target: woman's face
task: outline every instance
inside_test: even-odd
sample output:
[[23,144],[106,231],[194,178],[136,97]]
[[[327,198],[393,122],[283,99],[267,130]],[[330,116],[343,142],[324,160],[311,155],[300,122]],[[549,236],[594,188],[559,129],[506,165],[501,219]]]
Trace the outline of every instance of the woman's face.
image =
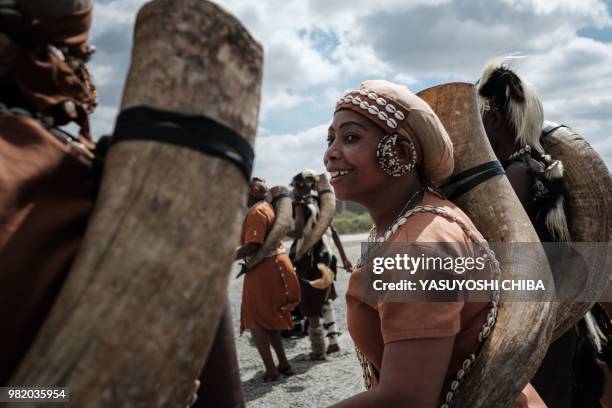
[[359,114],[349,110],[340,110],[334,116],[328,135],[328,147],[324,156],[324,163],[327,170],[331,175],[330,183],[334,188],[337,197],[342,200],[348,200],[358,202],[369,200],[385,182],[386,176],[379,167],[377,162],[376,151],[379,140],[385,135],[384,131]]

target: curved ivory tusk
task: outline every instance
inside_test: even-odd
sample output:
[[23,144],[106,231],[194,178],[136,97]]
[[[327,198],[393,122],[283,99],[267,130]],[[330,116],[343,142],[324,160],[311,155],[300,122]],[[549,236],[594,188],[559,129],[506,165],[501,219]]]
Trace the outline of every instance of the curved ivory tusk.
[[322,289],[320,290],[326,289],[332,285],[334,277],[333,271],[323,263],[320,263],[316,265],[322,275],[322,277],[309,282],[311,286],[317,289]]
[[316,183],[316,189],[319,194],[320,208],[319,217],[316,224],[312,229],[310,234],[304,237],[304,241],[296,254],[296,259],[300,260],[302,256],[308,252],[321,238],[331,224],[336,208],[336,199],[325,174],[324,173],[317,176]]
[[281,186],[277,186],[270,189],[270,194],[275,214],[275,220],[272,228],[267,236],[263,245],[253,257],[248,260],[246,265],[248,269],[251,269],[264,259],[265,254],[275,249],[277,245],[286,235],[291,228],[292,218],[292,204],[288,188]]
[[[80,251],[59,296],[28,354],[11,380],[10,384],[54,384],[69,387],[71,404],[81,407],[158,406],[184,406],[212,344],[225,301],[235,244],[239,238],[247,186],[244,174],[230,161],[172,144],[138,140],[121,142],[111,146],[107,157],[99,197]],[[144,105],[155,108],[211,118],[235,131],[253,145],[256,133],[262,74],[263,50],[236,18],[210,2],[202,0],[155,0],[145,4],[137,15],[131,64],[123,95],[122,108]],[[208,138],[205,133],[193,137]]]
[[[554,307],[552,303],[537,302],[531,303],[525,302],[503,303],[504,297],[502,293],[496,325],[491,335],[486,341],[470,371],[455,397],[455,406],[472,408],[497,406],[502,407],[508,406],[530,380],[537,369],[549,345],[554,319]],[[417,95],[428,102],[443,123],[454,144],[455,174],[472,167],[496,159],[483,127],[478,110],[475,87],[466,83],[450,83],[424,90]],[[488,242],[530,242],[539,243],[538,237],[529,219],[506,177],[500,174],[474,188],[456,200],[456,204],[467,214]],[[512,279],[528,271],[535,277],[552,278],[543,249],[539,248],[531,257],[518,262],[507,253],[496,254],[501,265],[502,279]]]
[[[563,177],[568,194],[565,198],[565,205],[570,235],[573,242],[588,242],[599,243],[612,241],[612,179],[604,162],[590,144],[570,128],[561,127],[543,137],[543,148],[554,159],[563,162],[564,173]],[[579,291],[578,296],[583,299],[598,299],[607,287],[612,271],[609,252],[595,249],[590,256],[583,257],[588,267],[574,273],[568,273],[556,277],[556,284],[559,292],[567,294]],[[577,323],[593,305],[594,301],[589,302],[559,302],[556,317],[556,327],[552,337],[556,339]]]

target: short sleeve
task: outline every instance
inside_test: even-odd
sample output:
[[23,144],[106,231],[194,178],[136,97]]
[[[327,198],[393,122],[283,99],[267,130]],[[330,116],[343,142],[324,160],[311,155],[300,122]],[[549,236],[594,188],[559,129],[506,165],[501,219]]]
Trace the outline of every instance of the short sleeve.
[[[420,338],[427,338],[450,337],[455,335],[461,330],[461,312],[464,306],[464,302],[410,301],[405,302],[391,301],[380,301],[376,303],[381,325],[381,332],[385,343],[396,341]],[[423,242],[416,242],[403,247],[403,253],[411,257],[421,256],[425,257],[456,256],[458,248],[454,246],[441,248],[440,245],[445,245],[449,243]],[[429,272],[419,269],[414,276],[426,277]],[[385,256],[392,257],[396,254],[397,250],[390,247]],[[428,217],[419,217],[418,221],[425,221]],[[434,222],[438,219],[434,218]]]
[[268,219],[266,216],[265,212],[256,210],[249,213],[246,218],[244,244],[253,243],[263,244],[265,241],[268,223]]
[[464,304],[463,302],[382,302],[377,304],[381,326],[381,330],[384,343],[421,338],[435,338],[455,336],[460,330],[461,322],[460,314]]
[[[461,330],[461,316],[464,306],[464,302],[415,302],[378,302],[377,306],[384,343],[421,338],[432,338],[451,337],[457,335]],[[471,256],[470,247],[466,245],[468,239],[463,230],[458,224],[439,215],[431,213],[422,213],[412,216],[404,225],[402,231],[395,236],[394,242],[407,243],[419,248],[418,253],[422,256],[443,256],[460,257]],[[448,212],[464,220],[468,217],[457,210],[449,203],[429,194],[425,203],[437,207],[443,207]],[[418,270],[418,276],[423,276],[428,272]]]

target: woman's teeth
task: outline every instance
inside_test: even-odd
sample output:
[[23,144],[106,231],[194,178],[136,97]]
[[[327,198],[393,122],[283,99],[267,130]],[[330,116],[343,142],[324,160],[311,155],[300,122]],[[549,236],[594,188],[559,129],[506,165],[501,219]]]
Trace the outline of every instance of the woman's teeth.
[[340,171],[336,171],[330,172],[331,177],[333,178],[338,176],[342,176],[347,174],[352,170],[338,170]]

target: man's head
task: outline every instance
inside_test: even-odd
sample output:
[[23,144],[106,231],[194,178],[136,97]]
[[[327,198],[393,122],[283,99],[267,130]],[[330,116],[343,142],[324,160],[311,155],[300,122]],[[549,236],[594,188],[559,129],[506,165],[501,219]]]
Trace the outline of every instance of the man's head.
[[248,194],[248,202],[247,200],[248,205],[252,205],[254,203],[258,201],[264,200],[267,196],[268,192],[268,188],[264,180],[257,177],[253,177],[249,185]]
[[293,188],[292,192],[295,197],[299,198],[309,194],[315,187],[316,179],[316,175],[314,171],[307,169],[295,175],[292,180],[290,184]]
[[499,158],[504,160],[517,149],[527,145],[539,152],[543,151],[539,141],[543,124],[543,107],[532,86],[518,76],[512,67],[506,64],[507,57],[495,57],[486,64],[477,83],[477,89],[479,97],[479,104],[485,129],[492,146]]

